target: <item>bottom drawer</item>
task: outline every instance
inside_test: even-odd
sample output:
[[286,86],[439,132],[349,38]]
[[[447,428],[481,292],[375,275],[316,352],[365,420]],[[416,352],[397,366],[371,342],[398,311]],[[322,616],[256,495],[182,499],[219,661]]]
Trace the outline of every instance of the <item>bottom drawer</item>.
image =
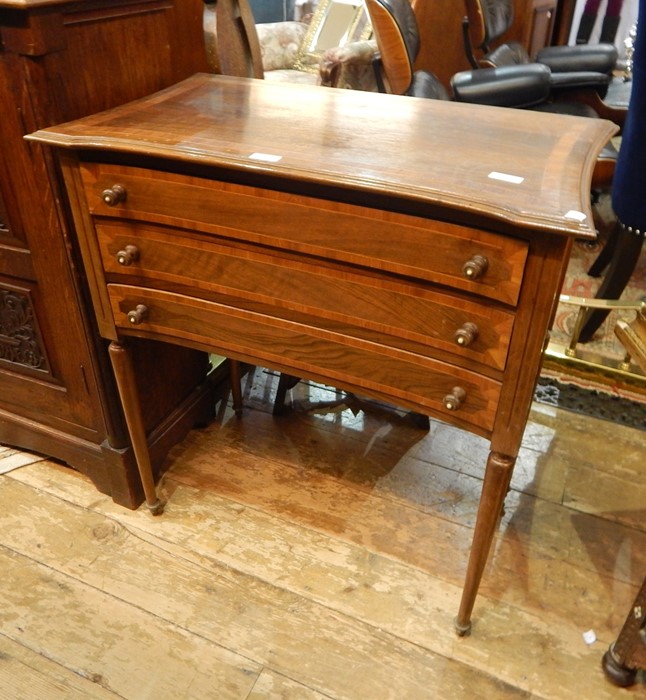
[[[297,375],[327,381],[341,388],[359,391],[438,417],[449,416],[453,424],[462,425],[486,436],[492,428],[500,391],[500,382],[450,364],[383,345],[317,328],[315,318],[312,325],[284,320],[267,315],[182,295],[132,286],[110,284],[108,288],[116,325],[120,329],[138,335],[211,349],[224,355],[287,371]],[[452,410],[447,407],[444,398],[454,393],[457,386],[464,394],[457,408]]]

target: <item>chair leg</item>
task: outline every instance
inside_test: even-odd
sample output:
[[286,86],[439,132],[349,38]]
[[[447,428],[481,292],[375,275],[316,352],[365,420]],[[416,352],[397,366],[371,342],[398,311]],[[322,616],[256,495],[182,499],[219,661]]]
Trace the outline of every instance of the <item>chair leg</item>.
[[613,652],[613,645],[611,645],[602,658],[602,666],[605,676],[614,684],[619,687],[628,687],[634,684],[636,680],[637,670],[624,665],[617,660]]
[[638,669],[644,669],[646,664],[646,578],[645,578],[616,640],[612,643],[602,659],[602,667],[607,678],[616,685],[622,687],[627,687],[635,683]]
[[230,371],[230,386],[232,398],[232,404],[236,417],[240,418],[242,416],[243,408],[241,381],[241,370],[239,361],[229,359]]
[[285,400],[287,391],[295,386],[300,380],[300,378],[282,372],[280,376],[273,408],[272,415],[280,415],[285,412]]
[[[625,288],[637,264],[644,241],[644,232],[626,227],[618,223],[614,234],[617,238],[616,246],[606,274],[597,293],[595,298],[608,299],[619,299]],[[608,315],[609,310],[603,309],[590,309],[587,314],[579,338],[579,342],[586,342],[592,339],[593,335]]]
[[600,277],[605,269],[608,267],[614,255],[617,245],[619,235],[618,226],[614,226],[605,244],[588,270],[587,274],[592,277]]

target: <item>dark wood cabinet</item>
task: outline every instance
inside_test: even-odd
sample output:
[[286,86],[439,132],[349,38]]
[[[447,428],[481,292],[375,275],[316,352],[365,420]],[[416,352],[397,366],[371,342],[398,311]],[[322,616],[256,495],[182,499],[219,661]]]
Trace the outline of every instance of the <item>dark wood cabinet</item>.
[[[96,331],[72,227],[62,203],[60,177],[49,150],[24,140],[24,134],[121,104],[157,91],[207,67],[202,46],[202,0],[95,0],[68,2],[45,0],[0,0],[0,99],[3,103],[0,136],[0,442],[57,458],[87,474],[101,490],[125,506],[136,507],[143,497],[116,393],[105,345]],[[206,378],[209,358],[202,352],[141,341],[133,346],[139,388],[144,394],[146,428],[154,444],[157,468],[169,447],[197,420],[204,420],[212,409]]]

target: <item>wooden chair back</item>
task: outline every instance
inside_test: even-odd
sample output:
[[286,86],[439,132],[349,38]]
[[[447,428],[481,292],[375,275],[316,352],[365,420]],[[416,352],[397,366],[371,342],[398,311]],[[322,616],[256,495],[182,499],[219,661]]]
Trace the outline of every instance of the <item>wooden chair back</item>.
[[490,50],[490,44],[505,36],[511,28],[514,18],[513,0],[464,0],[469,33],[472,46],[486,53]]
[[411,6],[408,0],[365,0],[365,5],[369,15],[374,34],[379,50],[381,65],[387,85],[388,92],[402,95],[407,93],[413,81],[413,64],[419,50],[419,35],[416,20]]
[[264,76],[261,53],[253,15],[247,0],[204,0],[203,26],[208,65],[213,73],[242,77],[262,79]]
[[[498,45],[492,54],[492,48],[494,44],[499,44],[498,39],[503,39],[512,26],[514,19],[514,11],[513,0],[464,0],[466,13],[462,23],[462,31],[465,54],[472,68],[478,69],[484,57],[492,56],[492,62],[485,59],[482,65],[509,65],[520,64],[529,62],[529,57],[524,47],[519,42],[509,42]],[[498,54],[493,60],[493,53]]]

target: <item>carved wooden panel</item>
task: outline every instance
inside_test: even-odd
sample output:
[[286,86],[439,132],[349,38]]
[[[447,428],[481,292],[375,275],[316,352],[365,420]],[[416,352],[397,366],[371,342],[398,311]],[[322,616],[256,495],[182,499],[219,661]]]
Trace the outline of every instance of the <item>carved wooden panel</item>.
[[28,291],[11,286],[0,284],[0,363],[4,364],[17,365],[30,370],[38,370],[49,372],[49,364],[42,341],[31,297]]

